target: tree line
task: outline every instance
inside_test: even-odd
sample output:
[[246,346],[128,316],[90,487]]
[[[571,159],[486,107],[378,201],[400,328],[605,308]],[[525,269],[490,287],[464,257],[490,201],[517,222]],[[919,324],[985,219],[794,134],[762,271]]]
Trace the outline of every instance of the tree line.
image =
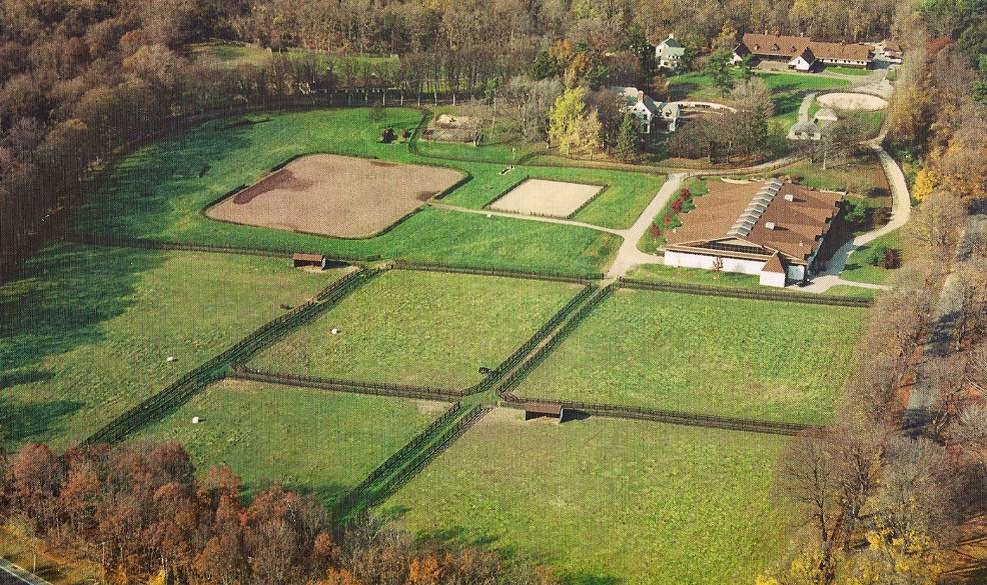
[[515,563],[508,567],[499,555],[476,548],[420,541],[369,516],[342,527],[334,525],[320,501],[276,486],[247,495],[239,479],[226,467],[213,467],[199,475],[186,451],[176,443],[147,444],[131,443],[118,446],[96,445],[69,449],[60,454],[41,444],[27,444],[10,456],[0,451],[0,519],[44,540],[48,548],[102,565],[107,583],[169,583],[243,585],[253,584],[366,585],[551,585],[558,583],[548,570]]
[[[974,90],[979,76],[965,44],[938,35],[944,32],[969,40],[972,33],[951,19],[950,2],[929,2],[919,11],[902,15],[902,40],[909,49],[888,114],[888,145],[902,160],[915,198],[922,201],[904,231],[902,257],[906,260],[890,291],[880,294],[857,351],[858,368],[847,384],[835,424],[825,430],[809,433],[790,444],[779,463],[777,497],[796,510],[801,529],[785,559],[773,570],[759,579],[759,585],[791,585],[936,584],[964,563],[956,553],[963,523],[987,513],[984,489],[987,482],[987,233],[983,224],[970,221],[969,212],[979,209],[985,196],[984,164],[987,109]],[[931,405],[912,412],[906,409],[910,392],[925,392]],[[964,25],[972,29],[982,26],[982,21],[972,17]]]

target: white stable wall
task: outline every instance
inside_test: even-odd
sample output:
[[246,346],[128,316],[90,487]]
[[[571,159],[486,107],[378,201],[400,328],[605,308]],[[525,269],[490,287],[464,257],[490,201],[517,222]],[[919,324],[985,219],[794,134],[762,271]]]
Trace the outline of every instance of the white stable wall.
[[[664,264],[671,267],[698,268],[712,270],[716,256],[670,251],[666,251],[664,255]],[[764,261],[723,258],[723,271],[753,275],[759,275],[765,264]]]

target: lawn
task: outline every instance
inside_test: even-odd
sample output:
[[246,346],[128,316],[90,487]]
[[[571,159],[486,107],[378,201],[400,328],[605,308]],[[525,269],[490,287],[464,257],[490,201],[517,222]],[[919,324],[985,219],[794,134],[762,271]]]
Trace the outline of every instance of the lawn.
[[845,164],[833,165],[824,170],[821,165],[803,161],[777,169],[774,174],[779,176],[784,175],[799,177],[801,183],[811,188],[841,191],[848,191],[851,195],[865,199],[870,207],[890,207],[892,202],[887,178],[876,156],[869,152],[856,155]]
[[238,341],[258,327],[284,313],[281,304],[298,305],[343,273],[339,270],[318,274],[293,270],[286,260],[198,253],[158,252],[130,249],[60,245],[49,248],[28,261],[21,278],[0,287],[0,407],[0,424],[13,447],[28,441],[51,442],[60,447],[83,439],[119,414]]
[[769,497],[774,467],[786,439],[774,436],[600,418],[570,421],[559,425],[542,420],[525,423],[518,411],[494,410],[389,500],[380,511],[414,532],[457,542],[469,542],[551,566],[569,585],[640,584],[655,585],[749,583],[782,552],[791,532],[787,510]]
[[[113,170],[106,183],[77,214],[76,229],[97,234],[273,249],[293,249],[370,258],[378,257],[447,262],[460,265],[519,268],[540,271],[597,272],[610,261],[620,242],[618,237],[590,229],[508,218],[486,218],[481,215],[433,209],[424,209],[374,239],[341,239],[268,228],[230,224],[207,219],[200,210],[239,186],[255,184],[273,167],[299,154],[321,152],[372,157],[399,162],[435,165],[436,160],[411,155],[406,144],[384,144],[376,141],[381,127],[410,128],[417,125],[422,115],[411,109],[387,109],[380,120],[372,120],[368,109],[339,109],[247,117],[240,123],[217,120],[143,148],[122,160]],[[455,192],[457,201],[473,201],[498,194],[489,190],[503,168],[500,164],[448,163],[472,177]],[[619,208],[611,221],[622,221],[628,212]]]
[[618,404],[773,421],[824,424],[831,420],[843,381],[853,365],[853,347],[868,313],[863,309],[630,290],[621,290],[601,304],[579,326],[515,391],[522,396]]
[[835,73],[844,75],[861,76],[865,76],[871,74],[873,70],[851,67],[845,67],[830,65],[825,65],[824,71],[828,73]]
[[[212,386],[194,397],[168,417],[146,428],[137,438],[155,441],[176,440],[186,447],[201,473],[210,465],[227,465],[242,479],[248,495],[275,483],[316,495],[327,504],[363,480],[369,473],[423,430],[450,405],[441,403],[256,384],[227,380]],[[193,416],[200,416],[200,423],[194,426],[191,422]]]
[[707,286],[713,286],[754,289],[762,288],[758,276],[727,272],[717,272],[702,269],[669,267],[662,264],[637,266],[628,274],[628,278],[653,282],[681,284],[695,284]]
[[886,284],[891,277],[896,273],[896,269],[886,269],[880,261],[876,264],[872,263],[871,258],[872,254],[882,249],[894,249],[901,250],[900,232],[895,230],[878,238],[854,251],[849,257],[845,268],[840,276],[846,280],[877,284]]
[[[483,380],[480,367],[495,368],[525,342],[581,289],[578,285],[524,279],[410,271],[389,271],[376,278],[333,308],[255,357],[249,365],[260,369],[319,377],[432,386],[443,388],[465,388]],[[330,335],[332,328],[339,328],[339,335]]]

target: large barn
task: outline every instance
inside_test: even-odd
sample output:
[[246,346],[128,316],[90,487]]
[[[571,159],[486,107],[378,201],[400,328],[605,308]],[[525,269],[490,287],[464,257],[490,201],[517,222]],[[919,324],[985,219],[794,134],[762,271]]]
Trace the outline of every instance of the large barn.
[[707,195],[693,199],[696,209],[681,216],[683,225],[666,232],[665,265],[758,275],[762,285],[784,287],[787,283],[806,280],[812,272],[818,252],[834,218],[838,214],[843,194],[814,190],[775,179],[766,181],[740,184],[710,181]]
[[802,71],[809,71],[814,69],[818,63],[840,66],[866,68],[872,63],[872,51],[869,46],[859,43],[839,43],[814,41],[806,37],[768,34],[747,33],[734,50],[733,61],[738,62],[749,54],[760,59],[786,61],[790,68]]

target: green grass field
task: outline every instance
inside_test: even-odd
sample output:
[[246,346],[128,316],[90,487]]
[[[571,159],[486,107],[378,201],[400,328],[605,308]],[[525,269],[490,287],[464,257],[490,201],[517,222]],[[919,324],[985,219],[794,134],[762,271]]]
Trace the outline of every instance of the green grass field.
[[[481,381],[480,367],[495,368],[527,340],[579,291],[578,285],[523,279],[409,271],[389,271],[375,279],[312,322],[256,356],[249,365],[262,369],[310,376],[434,386],[442,388],[465,388]],[[334,337],[329,332],[334,327],[341,331]]]
[[414,532],[456,542],[470,542],[551,566],[571,585],[647,584],[654,585],[749,583],[781,553],[791,531],[785,509],[770,500],[773,469],[786,440],[781,437],[599,418],[571,421],[559,425],[542,420],[524,423],[518,411],[497,410],[490,413],[385,504],[381,511]]
[[831,420],[842,383],[853,364],[852,350],[867,313],[862,309],[641,291],[621,290],[603,302],[515,391],[522,396],[618,404],[775,421],[823,424]]
[[[41,252],[27,263],[23,277],[0,288],[0,388],[0,424],[13,446],[28,441],[46,441],[61,446],[83,439],[123,411],[156,392],[265,323],[284,313],[279,304],[297,305],[343,274],[340,270],[315,275],[293,269],[286,260],[194,253],[166,253],[128,249],[60,245]],[[172,363],[165,362],[170,355],[178,359]]]
[[[105,187],[93,195],[77,214],[76,229],[94,233],[187,242],[312,251],[334,254],[447,262],[452,264],[519,268],[542,271],[596,272],[608,263],[619,245],[619,238],[590,229],[507,218],[488,219],[480,215],[433,209],[423,210],[383,234],[370,239],[340,239],[218,222],[206,218],[200,210],[240,185],[252,185],[279,163],[302,153],[329,152],[420,164],[433,164],[437,161],[411,155],[406,144],[385,145],[376,141],[380,130],[385,127],[408,128],[417,126],[421,114],[410,109],[387,109],[382,120],[372,122],[367,109],[344,109],[250,117],[251,124],[238,125],[223,121],[209,122],[182,135],[170,137],[126,157],[113,171]],[[455,201],[478,201],[490,194],[503,165],[477,163],[447,163],[470,174],[471,179],[455,191]],[[600,202],[599,221],[620,223],[627,217],[628,211]]]
[[878,238],[856,250],[849,257],[845,268],[840,276],[846,280],[877,284],[886,284],[892,276],[896,273],[896,269],[885,269],[881,263],[876,265],[871,262],[871,257],[875,249],[886,248],[901,250],[902,246],[900,239],[901,235],[899,230],[895,230]]
[[[327,504],[363,480],[371,471],[403,446],[448,408],[448,404],[387,397],[369,396],[229,381],[224,381],[212,386],[192,399],[166,418],[144,429],[136,438],[155,441],[177,440],[186,447],[200,471],[211,465],[228,465],[243,481],[248,495],[273,483],[315,494]],[[196,426],[190,422],[195,415],[202,420]]]

